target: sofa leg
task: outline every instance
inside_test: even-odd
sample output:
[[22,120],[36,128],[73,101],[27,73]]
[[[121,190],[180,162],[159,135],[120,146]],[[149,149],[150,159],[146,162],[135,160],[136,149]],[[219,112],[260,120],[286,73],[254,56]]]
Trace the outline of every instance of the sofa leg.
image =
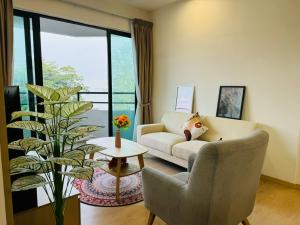
[[148,224],[146,225],[153,225],[154,220],[155,218],[155,214],[154,214],[151,212],[150,212],[148,220]]
[[248,219],[246,219],[242,221],[242,224],[245,225],[250,225],[250,221],[249,223]]

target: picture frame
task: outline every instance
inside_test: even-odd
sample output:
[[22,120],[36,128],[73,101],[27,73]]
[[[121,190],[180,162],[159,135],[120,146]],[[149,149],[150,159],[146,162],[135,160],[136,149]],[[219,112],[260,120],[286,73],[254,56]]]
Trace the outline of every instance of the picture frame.
[[216,116],[219,117],[234,119],[241,120],[242,118],[243,109],[244,101],[246,86],[220,86],[219,93],[217,108]]
[[176,102],[175,111],[180,112],[184,112],[191,113],[193,108],[194,87],[195,86],[178,86],[177,89]]

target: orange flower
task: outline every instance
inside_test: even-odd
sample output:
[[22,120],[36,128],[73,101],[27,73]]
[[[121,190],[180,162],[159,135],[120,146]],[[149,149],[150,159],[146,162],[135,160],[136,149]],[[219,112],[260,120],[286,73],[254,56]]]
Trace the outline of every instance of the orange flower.
[[122,115],[121,115],[114,117],[113,121],[113,125],[119,128],[119,129],[122,128],[128,128],[130,125],[130,120],[128,116],[124,114]]

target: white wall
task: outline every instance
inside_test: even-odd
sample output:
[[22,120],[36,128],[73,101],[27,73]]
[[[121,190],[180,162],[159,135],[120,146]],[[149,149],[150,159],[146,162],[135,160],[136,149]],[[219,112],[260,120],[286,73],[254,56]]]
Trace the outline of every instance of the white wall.
[[263,174],[294,183],[300,183],[300,155],[299,151],[300,103],[300,1],[292,0],[253,0],[249,1],[233,0],[185,1],[173,4],[153,12],[154,32],[154,94],[153,98],[154,120],[159,121],[163,112],[174,109],[177,85],[196,85],[195,110],[207,115],[215,115],[216,111],[219,87],[221,85],[247,85],[244,119],[258,122],[270,135],[270,142],[263,170]]
[[[107,28],[129,32],[130,30],[130,26],[128,18],[139,18],[147,20],[151,20],[151,16],[149,12],[132,7],[121,4],[117,1],[103,0],[92,1],[92,0],[81,1],[75,0],[63,0],[65,1],[57,0],[13,0],[14,8],[46,15],[51,16],[57,17],[88,24],[102,27]],[[74,3],[83,5],[75,5]],[[96,8],[94,10],[89,8]]]

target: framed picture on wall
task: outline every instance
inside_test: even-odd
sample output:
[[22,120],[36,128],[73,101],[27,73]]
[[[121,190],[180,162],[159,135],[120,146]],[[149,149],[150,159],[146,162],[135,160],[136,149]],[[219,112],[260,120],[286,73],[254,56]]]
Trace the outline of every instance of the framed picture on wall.
[[245,91],[246,87],[244,86],[220,86],[219,93],[217,109],[216,116],[219,117],[241,120],[242,116],[244,99]]
[[193,104],[194,88],[193,86],[181,86],[177,87],[177,93],[176,102],[175,111],[186,112],[187,112],[191,113],[192,111]]

